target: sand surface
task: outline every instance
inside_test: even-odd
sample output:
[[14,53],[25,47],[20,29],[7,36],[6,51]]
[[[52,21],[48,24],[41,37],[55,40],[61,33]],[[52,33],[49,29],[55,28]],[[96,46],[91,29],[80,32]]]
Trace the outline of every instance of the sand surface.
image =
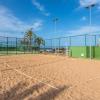
[[99,60],[79,59],[73,58],[69,58],[65,56],[45,55],[33,55],[25,54],[27,55],[22,55],[4,56],[0,56],[0,100],[100,100],[100,62]]

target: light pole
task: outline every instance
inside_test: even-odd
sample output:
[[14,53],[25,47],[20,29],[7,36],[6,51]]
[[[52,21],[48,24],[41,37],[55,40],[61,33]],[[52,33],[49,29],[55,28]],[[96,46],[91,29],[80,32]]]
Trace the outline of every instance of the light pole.
[[59,19],[58,18],[54,18],[53,20],[54,24],[54,33],[57,33],[57,23]]
[[[90,17],[90,38],[91,36],[91,32],[92,20],[91,12],[92,10],[92,6],[90,4],[89,9],[90,15],[89,13]],[[92,40],[90,40],[90,59],[92,59]]]
[[[91,38],[92,34],[92,30],[91,32],[92,22],[92,7],[96,6],[94,5],[96,4],[91,4],[85,7],[89,9],[89,24],[90,30],[89,28],[90,36]],[[90,59],[92,59],[92,39],[90,39]]]
[[[85,8],[89,9],[89,26],[90,38],[92,35],[91,27],[92,25],[92,6],[93,8],[96,4],[96,2],[92,0],[89,2],[84,1],[86,0],[81,0],[80,2],[81,6],[85,7]],[[90,59],[92,59],[92,39],[90,39]]]
[[[58,18],[54,18],[53,20],[54,24],[54,34],[58,33],[57,32],[57,23],[59,19]],[[56,52],[56,46],[55,48],[55,54]]]

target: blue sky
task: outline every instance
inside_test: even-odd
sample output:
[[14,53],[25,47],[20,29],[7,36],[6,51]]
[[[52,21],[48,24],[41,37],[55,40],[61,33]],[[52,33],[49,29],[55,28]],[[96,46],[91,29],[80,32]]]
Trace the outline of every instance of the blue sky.
[[[61,37],[70,35],[83,34],[89,33],[89,28],[90,30],[89,23],[89,10],[84,8],[83,6],[88,4],[88,2],[90,2],[97,3],[96,8],[95,6],[92,10],[92,22],[91,31],[94,33],[99,33],[100,31],[100,9],[100,0],[0,0],[0,36],[4,36],[21,37],[23,36],[25,31],[26,31],[30,28],[33,27],[33,31],[39,35],[45,38]],[[53,19],[57,17],[59,19],[57,23],[57,33],[54,33],[54,26]]]

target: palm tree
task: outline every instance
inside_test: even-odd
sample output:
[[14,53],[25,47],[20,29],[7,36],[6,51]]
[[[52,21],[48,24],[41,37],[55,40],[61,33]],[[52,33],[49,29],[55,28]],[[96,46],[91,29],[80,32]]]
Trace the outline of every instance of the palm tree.
[[26,32],[25,33],[25,38],[27,38],[28,42],[28,47],[29,51],[32,51],[32,47],[33,43],[32,45],[33,41],[34,39],[35,41],[36,35],[32,30],[32,28],[30,29]]
[[44,39],[40,37],[36,37],[35,41],[34,41],[36,45],[39,49],[40,51],[40,46],[43,45],[45,45],[45,40]]
[[21,44],[26,45],[29,51],[30,50],[31,51],[33,47],[32,46],[34,41],[34,46],[35,48],[39,48],[39,50],[41,45],[45,45],[45,40],[44,42],[43,38],[37,36],[32,30],[32,28],[30,29],[26,32],[25,31],[25,35],[23,39],[22,41],[21,39]]
[[31,51],[32,51],[33,40],[35,40],[36,36],[36,35],[32,30],[32,28],[29,29],[29,30],[25,32],[25,36],[24,37],[21,41],[21,44],[25,46],[25,48],[26,46],[28,50]]
[[32,28],[28,30],[25,35],[26,35],[26,37],[29,41],[29,45],[32,46],[32,40],[34,39],[35,41],[36,35],[32,30]]

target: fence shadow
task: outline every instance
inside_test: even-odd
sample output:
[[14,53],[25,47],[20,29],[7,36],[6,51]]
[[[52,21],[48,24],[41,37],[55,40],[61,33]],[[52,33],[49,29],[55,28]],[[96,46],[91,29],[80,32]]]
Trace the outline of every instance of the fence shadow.
[[38,96],[34,98],[30,98],[27,100],[54,100],[54,98],[55,98],[62,92],[66,89],[67,89],[71,86],[62,86],[64,87],[59,87],[59,89],[55,89],[51,88],[47,91],[46,92],[41,94]]
[[[14,86],[10,89],[1,94],[0,95],[0,100],[23,100],[31,95],[32,95],[35,91],[40,92],[38,90],[42,88],[44,85],[43,83],[36,84],[28,88],[25,88],[29,85],[26,83],[20,82]],[[32,97],[27,100],[52,100],[58,96],[58,95],[66,89],[67,89],[71,86],[61,86],[63,87],[58,87],[58,89],[55,89],[51,88],[45,92],[41,93],[42,94],[39,93],[39,95],[33,98],[34,97]]]
[[[34,85],[27,89],[23,91],[22,90],[28,85],[25,83],[19,83],[13,87],[9,90],[8,90],[2,94],[0,96],[0,100],[22,100],[29,96],[31,94],[35,91],[36,91],[40,88],[44,86],[44,84],[40,84],[42,83]],[[20,92],[21,89],[22,92]]]

